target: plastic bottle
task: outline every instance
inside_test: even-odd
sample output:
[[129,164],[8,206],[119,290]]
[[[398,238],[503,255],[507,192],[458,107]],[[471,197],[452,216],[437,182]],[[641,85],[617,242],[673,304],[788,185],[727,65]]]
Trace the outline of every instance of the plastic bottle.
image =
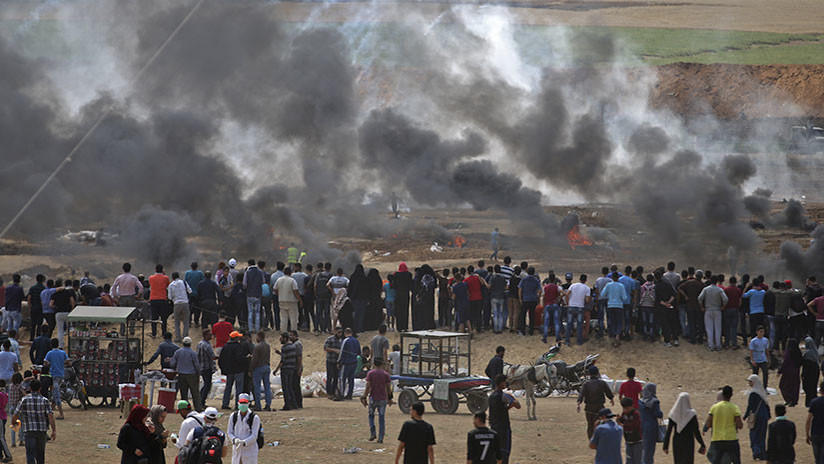
[[111,447],[110,445],[106,444],[99,444],[97,445],[98,449],[110,449]]

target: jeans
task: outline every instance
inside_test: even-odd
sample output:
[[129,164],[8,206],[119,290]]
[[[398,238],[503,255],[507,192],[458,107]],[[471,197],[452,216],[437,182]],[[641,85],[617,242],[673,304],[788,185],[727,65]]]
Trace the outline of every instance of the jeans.
[[556,331],[556,341],[560,343],[562,335],[566,333],[567,330],[571,330],[567,327],[565,329],[565,323],[567,319],[568,313],[568,307],[564,306],[559,306],[556,310],[554,319]]
[[59,312],[55,314],[55,318],[57,327],[57,336],[59,343],[59,348],[62,349],[64,348],[64,337],[66,330],[66,323],[67,317],[69,313],[65,312]]
[[271,407],[272,396],[271,392],[270,375],[270,367],[267,365],[262,365],[253,370],[252,390],[256,408],[260,408],[261,388],[262,383],[263,395],[265,399],[265,405],[267,408]]
[[544,308],[543,321],[543,337],[545,341],[548,338],[549,326],[552,323],[554,327],[554,331],[557,335],[560,329],[559,326],[559,320],[555,317],[556,313],[560,311],[560,306],[556,304],[548,305]]
[[151,319],[152,319],[151,325],[152,329],[152,336],[157,336],[157,321],[159,320],[161,324],[161,335],[166,333],[167,329],[168,305],[167,300],[150,300]]
[[25,446],[26,452],[26,460],[27,464],[45,464],[45,454],[47,438],[47,434],[45,431],[41,432],[29,431],[24,433]]
[[61,388],[64,381],[64,377],[54,376],[53,377],[52,399],[56,405],[60,404],[62,400],[61,395]]
[[332,361],[326,361],[326,371],[327,375],[326,380],[326,392],[328,397],[333,397],[338,396],[338,387],[340,374],[340,370],[336,362]]
[[12,330],[19,331],[20,323],[21,325],[22,315],[21,311],[11,311],[7,310],[3,319],[3,328],[7,331]]
[[752,366],[752,370],[753,374],[758,374],[759,368],[762,372],[763,376],[763,385],[765,389],[767,388],[769,376],[769,363],[765,361],[765,362],[756,363],[756,364]]
[[281,368],[281,385],[284,397],[284,409],[297,409],[296,396],[298,392],[294,391],[294,378],[297,374],[295,368],[287,369]]
[[491,299],[491,303],[493,323],[493,332],[502,332],[504,327],[507,314],[506,315],[505,299],[499,299]]
[[732,309],[727,309],[723,310],[724,326],[726,330],[725,334],[724,347],[731,347],[738,346],[737,338],[738,316],[738,310],[734,308]]
[[776,330],[775,321],[775,316],[765,315],[766,319],[768,331],[768,337],[770,341],[769,347],[772,349],[775,347],[775,334]]
[[567,326],[565,336],[566,345],[570,345],[570,335],[572,331],[573,323],[577,321],[576,325],[577,329],[577,345],[583,345],[583,308],[579,307],[569,307],[567,317]]
[[249,329],[252,333],[260,331],[261,319],[261,297],[247,297],[248,323]]
[[344,364],[340,370],[341,374],[340,373],[339,387],[342,397],[346,397],[351,398],[353,393],[354,383],[354,376],[356,367],[356,363],[352,363],[348,364]]
[[364,328],[364,324],[367,306],[367,300],[355,300],[351,300],[353,306],[354,314],[354,329],[355,333],[359,333],[363,332]]
[[[190,327],[190,309],[188,303],[175,303],[173,307],[174,321],[174,333],[176,342],[180,342],[182,338],[188,336]],[[181,323],[183,328],[182,335],[181,334]]]
[[824,436],[820,435],[811,435],[811,442],[815,464],[824,464]]
[[726,441],[714,441],[711,443],[714,448],[714,454],[711,463],[714,464],[721,464],[725,455],[729,457],[731,464],[740,464],[740,448],[738,440],[730,440]]
[[643,333],[648,337],[653,338],[657,335],[655,329],[654,311],[654,307],[640,307],[640,311],[642,320],[643,328]]
[[626,443],[626,464],[641,464],[643,448],[642,442],[638,442],[634,443]]
[[691,344],[695,344],[700,337],[699,329],[701,313],[699,308],[687,308],[687,314],[689,329],[689,340]]
[[327,332],[331,330],[330,308],[331,300],[329,299],[316,299],[316,305],[317,317],[319,318],[320,324],[320,330],[323,332]]
[[228,408],[232,394],[232,386],[234,385],[234,390],[235,405],[237,405],[237,399],[244,387],[244,383],[245,373],[236,373],[234,374],[227,374],[226,384],[223,396],[222,405],[223,408]]
[[678,308],[679,321],[681,329],[681,333],[685,338],[690,337],[693,333],[693,326],[690,322],[688,315],[688,310],[686,305],[679,305]]
[[773,349],[778,349],[782,354],[786,348],[786,344],[788,331],[788,321],[787,317],[777,316],[774,319],[774,332],[771,332],[771,338],[773,333],[775,334],[773,346]]
[[1,448],[4,458],[9,459],[13,458],[6,440],[5,435],[7,420],[0,420],[0,423],[2,423],[2,435],[0,435],[0,444]]
[[632,323],[632,314],[633,308],[631,304],[626,304],[628,305],[624,305],[623,312],[623,319],[622,334],[629,336],[631,331]]
[[623,319],[623,307],[619,308],[607,308],[608,328],[610,337],[616,337],[621,334]]
[[711,349],[720,349],[721,347],[722,313],[720,309],[709,309],[705,311],[704,318],[708,343],[708,347]]
[[[534,322],[534,312],[537,302],[535,301],[523,301],[521,306],[521,310],[519,316],[519,332],[526,334],[528,329],[529,336],[534,333],[535,320]],[[526,320],[527,314],[529,317],[529,326],[526,325]]]
[[210,368],[211,369],[201,370],[201,376],[203,383],[200,392],[201,399],[204,404],[210,393],[212,384],[212,376],[214,371]]
[[368,415],[370,431],[370,437],[376,436],[375,424],[374,421],[375,411],[377,410],[379,418],[379,427],[377,436],[379,441],[383,440],[385,433],[385,413],[387,404],[387,400],[377,400],[370,398],[369,400]]

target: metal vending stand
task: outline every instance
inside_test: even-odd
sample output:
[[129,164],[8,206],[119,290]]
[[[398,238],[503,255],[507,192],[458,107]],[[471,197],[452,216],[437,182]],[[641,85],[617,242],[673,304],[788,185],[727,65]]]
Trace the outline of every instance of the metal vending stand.
[[140,322],[140,336],[128,335],[129,321],[140,321],[139,313],[135,307],[78,306],[66,317],[69,326],[68,353],[70,358],[79,360],[77,371],[79,378],[85,382],[87,396],[92,406],[103,406],[108,402],[110,406],[115,406],[120,395],[118,384],[134,383],[142,367],[145,323]]

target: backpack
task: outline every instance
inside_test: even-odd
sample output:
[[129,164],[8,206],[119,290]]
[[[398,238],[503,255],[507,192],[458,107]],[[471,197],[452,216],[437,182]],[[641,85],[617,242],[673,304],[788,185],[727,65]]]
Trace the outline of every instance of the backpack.
[[[258,449],[262,449],[265,443],[264,432],[262,422],[259,430],[257,439],[257,443]],[[253,421],[255,416],[254,412],[250,411],[247,417],[247,423],[251,430],[253,426]],[[234,428],[236,426],[239,414],[238,412],[234,412],[231,416],[232,424]]]
[[331,299],[331,294],[327,286],[328,283],[331,278],[331,274],[325,271],[318,274],[315,280],[315,284],[316,294],[317,298],[322,299]]
[[199,444],[197,455],[199,459],[196,464],[222,464],[222,456],[223,440],[221,440],[221,431],[216,427],[210,426],[206,428]]
[[793,291],[793,294],[791,298],[790,306],[793,311],[797,313],[803,313],[806,311],[807,307],[804,300],[802,293],[797,291]]
[[177,464],[198,464],[200,447],[201,447],[202,437],[198,437],[188,444],[183,446],[178,453]]

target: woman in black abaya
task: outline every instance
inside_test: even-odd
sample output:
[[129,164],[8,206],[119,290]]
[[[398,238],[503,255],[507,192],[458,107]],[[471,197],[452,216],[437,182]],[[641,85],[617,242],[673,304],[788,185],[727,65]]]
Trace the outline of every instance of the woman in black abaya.
[[414,330],[429,330],[435,328],[434,316],[435,302],[435,293],[437,282],[433,269],[428,264],[424,264],[419,270],[415,278],[414,287],[415,303],[413,307],[413,326]]
[[377,269],[371,268],[367,275],[368,298],[367,307],[364,323],[364,329],[367,331],[377,330],[383,320],[383,300],[381,296],[382,292],[383,282]]
[[412,277],[405,262],[401,262],[398,268],[398,272],[394,274],[394,281],[396,293],[395,307],[396,317],[396,324],[398,332],[407,331],[409,327],[409,314],[410,292],[412,288]]

